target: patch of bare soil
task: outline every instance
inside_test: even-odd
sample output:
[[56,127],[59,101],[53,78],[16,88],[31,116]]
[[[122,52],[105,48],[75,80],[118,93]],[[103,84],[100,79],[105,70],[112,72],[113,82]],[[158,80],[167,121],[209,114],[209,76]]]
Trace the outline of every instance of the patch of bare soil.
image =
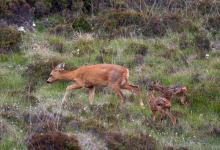
[[50,149],[57,150],[81,150],[80,145],[79,147],[79,142],[75,136],[73,135],[69,135],[59,132],[49,132],[47,133],[42,134],[38,133],[35,133],[29,136],[27,140],[27,144],[28,150],[52,150]]

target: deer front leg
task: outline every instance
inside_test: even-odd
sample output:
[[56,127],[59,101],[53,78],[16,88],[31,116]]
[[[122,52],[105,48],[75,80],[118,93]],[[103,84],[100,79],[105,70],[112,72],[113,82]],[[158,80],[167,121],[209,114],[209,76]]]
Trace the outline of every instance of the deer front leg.
[[69,96],[72,90],[73,92],[74,90],[82,88],[82,86],[75,84],[73,85],[71,85],[66,88],[66,91],[62,100],[62,106],[65,102],[66,104],[67,99]]
[[88,99],[91,106],[93,103],[95,91],[95,87],[91,87],[93,88],[89,88],[89,92]]

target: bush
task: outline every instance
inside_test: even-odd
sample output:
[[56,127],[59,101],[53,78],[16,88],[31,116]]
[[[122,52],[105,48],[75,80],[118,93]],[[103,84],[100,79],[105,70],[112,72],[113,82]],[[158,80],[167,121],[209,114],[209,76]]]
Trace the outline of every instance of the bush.
[[99,17],[98,24],[99,24],[98,27],[103,27],[105,31],[110,31],[110,32],[120,27],[126,27],[131,25],[138,26],[143,26],[143,25],[145,21],[145,16],[141,13],[137,12],[133,10],[109,10],[106,14],[105,13],[103,18],[103,15]]
[[125,51],[125,53],[137,54],[145,56],[148,52],[148,46],[144,44],[135,42],[131,42],[133,43],[130,43]]
[[61,60],[55,59],[51,59],[45,62],[39,62],[32,64],[28,65],[27,69],[24,71],[23,75],[27,78],[30,85],[29,86],[34,90],[36,85],[43,84],[41,83],[46,83],[46,79],[47,80],[52,69],[52,65],[56,66],[57,64],[62,62]]
[[134,134],[130,135],[126,134],[123,134],[119,132],[108,132],[110,133],[106,133],[105,140],[107,143],[107,147],[111,150],[119,149],[122,150],[127,150],[125,149],[134,150],[141,150],[152,149],[156,149],[156,144],[155,140],[147,135],[141,134]]
[[78,139],[73,135],[70,136],[65,134],[61,132],[49,132],[47,133],[42,134],[40,133],[34,133],[29,136],[27,140],[27,143],[28,149],[32,149],[39,150],[51,148],[56,149],[64,149],[81,150]]
[[143,35],[152,37],[159,36],[164,36],[166,32],[166,28],[162,20],[158,17],[151,17],[153,18],[148,18],[147,23],[144,28],[142,34],[143,32]]
[[52,34],[59,35],[67,36],[71,35],[72,31],[73,33],[73,27],[72,29],[71,25],[67,24],[60,24],[56,25],[53,29],[52,27],[49,32]]
[[183,19],[180,15],[171,13],[172,14],[168,14],[163,17],[163,22],[166,27],[166,28],[170,29],[175,32],[181,32],[183,29]]
[[205,33],[198,33],[195,37],[194,41],[195,45],[195,46],[198,50],[201,57],[204,57],[205,56],[205,52],[209,51],[211,47],[210,46],[210,40],[208,38]]
[[2,27],[4,28],[0,28],[0,53],[10,53],[18,50],[19,46],[19,44],[20,44],[22,40],[21,33],[19,32],[15,29],[11,27]]
[[216,16],[214,17],[209,17],[206,23],[206,27],[210,30],[212,30],[219,31],[220,29],[220,16]]
[[53,50],[58,51],[56,52],[62,53],[64,50],[64,43],[63,39],[59,38],[61,37],[56,36],[49,39],[49,44],[52,46]]
[[73,29],[80,32],[89,32],[93,29],[92,28],[90,24],[85,18],[86,17],[81,17],[83,16],[76,18],[73,23],[72,26]]
[[90,41],[89,39],[89,41],[81,39],[77,41],[78,42],[74,44],[74,50],[76,50],[76,55],[82,56],[85,55],[89,55],[93,53],[95,51],[93,47],[92,48],[93,41]]
[[8,1],[0,3],[0,11],[2,15],[0,15],[4,20],[10,24],[15,24],[19,26],[24,26],[31,27],[32,23],[32,10],[29,4],[24,0],[8,0]]
[[203,33],[198,33],[200,34],[196,35],[195,40],[195,44],[198,49],[205,50],[210,50],[210,41],[207,36]]
[[45,2],[41,1],[37,1],[34,5],[35,8],[34,13],[34,14],[36,18],[40,18],[44,16],[49,14],[50,10],[50,6],[51,8],[50,4],[46,4]]

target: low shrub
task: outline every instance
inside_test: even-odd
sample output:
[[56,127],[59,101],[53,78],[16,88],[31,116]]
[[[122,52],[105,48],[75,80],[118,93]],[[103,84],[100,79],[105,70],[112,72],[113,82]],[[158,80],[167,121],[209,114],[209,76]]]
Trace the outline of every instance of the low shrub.
[[27,145],[28,149],[42,150],[43,149],[68,149],[81,150],[78,139],[73,135],[70,136],[65,134],[61,132],[49,132],[47,133],[42,134],[40,133],[35,133],[30,135],[27,140]]
[[49,34],[61,35],[66,36],[70,36],[71,34],[72,32],[73,34],[73,27],[72,29],[71,25],[67,24],[59,24],[55,26],[56,27],[51,28],[49,32],[51,33]]
[[156,149],[156,144],[155,140],[147,135],[141,134],[134,134],[130,135],[128,134],[123,134],[119,132],[108,132],[110,133],[106,133],[105,140],[107,144],[107,147],[111,150],[119,149],[126,150],[126,149],[133,150],[137,150]]
[[9,53],[18,51],[19,47],[20,42],[21,44],[22,38],[21,33],[19,32],[15,29],[11,27],[2,27],[0,30],[0,53]]
[[151,17],[153,18],[148,18],[147,21],[146,25],[144,26],[143,31],[142,30],[143,35],[152,37],[159,36],[164,36],[166,32],[166,28],[164,24],[162,19],[159,17]]
[[74,55],[82,56],[84,55],[88,55],[92,54],[95,50],[93,46],[92,47],[93,41],[89,40],[85,40],[81,39],[79,40],[75,43],[73,49],[74,47],[74,51],[75,49]]
[[1,15],[0,15],[4,20],[10,24],[15,24],[19,26],[22,26],[31,27],[32,23],[33,16],[31,7],[30,6],[25,0],[7,0],[9,1],[1,2],[0,5],[1,5],[0,8]]
[[82,32],[89,32],[93,29],[92,28],[90,24],[85,18],[86,17],[81,17],[83,16],[76,18],[72,24],[72,28],[77,31]]
[[53,50],[59,52],[60,53],[64,52],[64,45],[65,47],[63,39],[57,36],[55,36],[50,38],[49,39],[49,43]]
[[206,23],[206,27],[210,30],[219,31],[220,29],[220,16],[217,16],[213,17],[209,17]]
[[124,50],[125,53],[136,54],[142,55],[145,56],[148,52],[148,46],[145,44],[135,42],[131,42],[133,43],[130,43],[126,49],[127,50]]
[[133,10],[124,10],[118,9],[120,10],[110,10],[105,14],[99,17],[97,23],[98,21],[98,27],[100,27],[104,29],[105,31],[110,32],[120,27],[126,27],[131,25],[138,26],[138,27],[143,26],[143,25],[145,21],[145,16],[141,13],[137,12]]
[[183,18],[179,15],[177,13],[173,14],[175,13],[171,13],[166,15],[163,17],[163,22],[166,27],[167,28],[175,32],[179,32],[183,31]]
[[27,69],[25,70],[23,74],[28,80],[29,88],[33,89],[34,90],[37,85],[44,83],[46,83],[47,78],[48,78],[50,73],[52,69],[52,65],[56,66],[57,64],[62,62],[61,60],[53,58],[54,59],[51,59],[45,62],[39,62],[32,64],[28,65]]
[[210,51],[211,47],[210,46],[210,41],[206,34],[201,32],[199,33],[195,36],[194,42],[195,46],[197,49],[200,56],[200,57],[204,57],[206,52]]
[[42,1],[37,1],[34,5],[35,8],[34,13],[34,14],[36,18],[40,18],[44,16],[49,14],[50,12],[50,8],[51,6],[49,2],[49,4]]

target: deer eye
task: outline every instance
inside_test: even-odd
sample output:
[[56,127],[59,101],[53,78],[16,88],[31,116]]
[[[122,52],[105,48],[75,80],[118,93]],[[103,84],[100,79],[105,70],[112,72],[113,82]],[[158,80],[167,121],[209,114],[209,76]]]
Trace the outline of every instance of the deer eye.
[[48,75],[51,77],[52,77],[52,74]]

